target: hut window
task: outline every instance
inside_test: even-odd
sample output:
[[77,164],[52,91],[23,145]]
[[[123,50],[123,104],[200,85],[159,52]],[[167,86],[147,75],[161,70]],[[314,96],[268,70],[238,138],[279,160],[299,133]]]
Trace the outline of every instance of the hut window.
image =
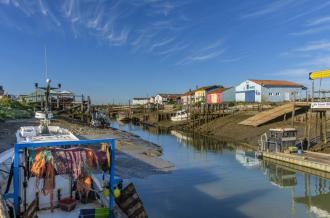
[[269,92],[269,96],[273,96],[273,93],[271,92]]
[[277,91],[276,96],[280,96],[280,93],[278,92]]

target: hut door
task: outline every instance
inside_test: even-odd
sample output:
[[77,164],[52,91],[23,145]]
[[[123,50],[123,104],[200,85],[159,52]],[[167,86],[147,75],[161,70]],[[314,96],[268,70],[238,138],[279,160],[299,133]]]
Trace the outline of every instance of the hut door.
[[284,99],[286,101],[290,101],[290,93],[289,92],[285,92]]
[[245,102],[255,102],[255,91],[253,90],[251,91],[247,91],[245,94]]

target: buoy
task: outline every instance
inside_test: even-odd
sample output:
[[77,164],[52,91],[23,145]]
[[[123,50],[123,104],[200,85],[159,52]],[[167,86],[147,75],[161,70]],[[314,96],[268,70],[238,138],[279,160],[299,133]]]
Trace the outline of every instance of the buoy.
[[121,193],[121,191],[117,188],[115,188],[114,191],[114,196],[115,198],[119,198]]

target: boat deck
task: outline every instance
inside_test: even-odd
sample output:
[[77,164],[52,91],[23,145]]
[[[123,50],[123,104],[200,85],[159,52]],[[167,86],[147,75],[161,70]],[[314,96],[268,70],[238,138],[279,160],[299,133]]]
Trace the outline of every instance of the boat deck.
[[64,211],[58,208],[56,209],[52,212],[49,210],[42,210],[37,212],[38,217],[41,218],[78,218],[81,209],[90,209],[99,208],[100,206],[100,204],[96,202],[95,203],[91,203],[85,204],[78,203],[75,208],[75,209],[69,212]]

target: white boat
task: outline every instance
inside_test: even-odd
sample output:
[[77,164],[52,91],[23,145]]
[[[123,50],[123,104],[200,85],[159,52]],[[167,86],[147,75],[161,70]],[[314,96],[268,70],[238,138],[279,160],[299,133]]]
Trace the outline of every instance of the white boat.
[[[101,194],[106,188],[95,184],[105,184],[115,190],[115,184],[119,185],[120,179],[114,179],[114,176],[109,173],[99,171],[96,167],[79,168],[78,164],[91,160],[86,153],[90,151],[91,157],[96,157],[96,151],[85,147],[74,147],[78,145],[84,145],[106,143],[111,144],[115,139],[93,140],[80,140],[68,130],[57,126],[48,126],[48,134],[43,134],[44,127],[40,126],[23,126],[16,132],[17,142],[13,148],[0,154],[0,163],[1,169],[11,173],[6,177],[1,177],[2,187],[10,187],[6,190],[1,190],[1,194],[4,198],[6,202],[6,207],[13,212],[12,217],[33,217],[38,216],[39,218],[56,217],[78,217],[87,211],[86,209],[114,207],[114,197]],[[82,196],[86,193],[90,193],[90,190],[84,190],[87,186],[81,185],[80,190],[77,185],[75,190],[73,187],[73,183],[85,180],[84,179],[91,181],[90,188],[95,187],[93,200],[85,200]],[[60,162],[58,156],[60,153],[65,154],[62,164],[66,163],[72,166],[71,168],[64,164],[64,171],[59,170]],[[69,211],[65,211],[61,205],[62,201],[69,201],[75,208],[67,206]],[[44,172],[44,174],[36,174],[35,167],[40,163],[40,172]],[[110,164],[110,172],[114,173],[114,169],[111,165],[115,165],[114,162]],[[103,210],[106,218],[111,210]],[[87,174],[83,173],[83,169],[87,169],[92,170]],[[82,156],[80,162],[76,159],[78,154]],[[75,195],[80,196],[80,200],[75,199]],[[65,156],[68,154],[74,154],[74,157]],[[73,176],[74,172],[78,172],[77,177]],[[74,171],[74,163],[78,171]],[[8,166],[12,165],[12,169],[8,170]],[[54,176],[47,176],[52,172]],[[102,181],[102,174],[106,175]],[[113,150],[111,157],[115,154]],[[44,158],[42,161],[37,158]],[[33,216],[26,216],[31,213]],[[3,169],[6,165],[7,169]]]
[[42,111],[38,111],[36,112],[35,113],[35,118],[38,119],[47,119],[45,118],[49,119],[53,119],[53,114],[52,112],[48,112],[46,116],[46,113]]
[[[38,126],[21,126],[15,135],[17,140],[14,147],[0,154],[0,185],[0,218],[18,217],[61,218],[80,218],[95,217],[96,213],[100,217],[127,217],[125,213],[129,210],[140,217],[147,217],[141,201],[138,206],[132,205],[136,208],[125,208],[121,205],[117,206],[114,199],[119,198],[119,203],[123,202],[122,195],[126,194],[125,199],[132,200],[130,196],[138,196],[132,184],[122,190],[123,180],[115,176],[115,139],[103,139],[81,140],[65,128],[50,125],[50,121],[45,115]],[[97,149],[96,145],[100,145],[100,149]],[[122,203],[127,204],[126,200]]]
[[189,119],[189,114],[184,110],[179,110],[181,111],[177,111],[174,117],[173,115],[171,118],[171,121],[177,122],[178,121],[185,121]]

